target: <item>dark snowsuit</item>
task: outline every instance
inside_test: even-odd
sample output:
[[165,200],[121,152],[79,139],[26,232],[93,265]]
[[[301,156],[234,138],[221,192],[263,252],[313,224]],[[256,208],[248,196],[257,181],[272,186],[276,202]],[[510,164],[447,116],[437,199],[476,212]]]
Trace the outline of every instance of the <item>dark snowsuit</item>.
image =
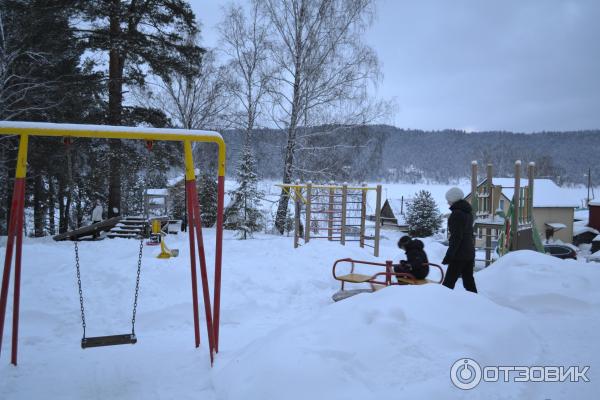
[[411,274],[418,279],[423,279],[429,274],[429,265],[422,265],[429,262],[424,249],[424,245],[422,241],[415,239],[413,239],[405,245],[404,248],[406,256],[406,261],[401,261],[401,265],[394,268],[395,272],[406,272]]
[[452,212],[448,220],[448,228],[450,236],[449,241],[449,247],[442,263],[448,265],[447,271],[443,283],[444,286],[453,289],[458,278],[462,277],[464,289],[476,293],[477,291],[473,274],[475,254],[473,231],[473,224],[472,207],[466,200],[460,200],[451,205],[450,209]]

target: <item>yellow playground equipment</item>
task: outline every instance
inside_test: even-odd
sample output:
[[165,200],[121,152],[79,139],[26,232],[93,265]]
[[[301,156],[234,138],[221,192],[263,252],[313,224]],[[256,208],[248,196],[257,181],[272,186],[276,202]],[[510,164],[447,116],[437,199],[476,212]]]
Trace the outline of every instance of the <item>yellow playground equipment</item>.
[[161,219],[152,219],[152,232],[148,244],[153,245],[160,245],[161,249],[160,253],[158,254],[157,258],[162,259],[168,259],[172,257],[176,257],[180,254],[178,249],[169,249],[165,242],[166,233],[162,229]]

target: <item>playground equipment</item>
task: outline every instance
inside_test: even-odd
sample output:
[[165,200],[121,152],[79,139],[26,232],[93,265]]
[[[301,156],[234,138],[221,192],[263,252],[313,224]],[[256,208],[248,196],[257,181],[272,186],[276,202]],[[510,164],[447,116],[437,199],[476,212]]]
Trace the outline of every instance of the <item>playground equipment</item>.
[[[215,132],[192,130],[83,125],[1,121],[0,126],[0,135],[18,135],[20,139],[17,159],[16,174],[12,200],[5,259],[0,292],[0,351],[2,343],[13,251],[15,255],[11,361],[13,365],[17,363],[21,267],[25,193],[25,182],[29,136],[45,136],[69,139],[75,137],[140,140],[145,141],[150,149],[154,140],[183,142],[186,176],[187,209],[189,228],[190,259],[195,346],[199,347],[200,341],[196,260],[195,246],[197,246],[201,277],[211,366],[219,347],[219,333],[223,224],[225,160],[225,144],[221,136]],[[198,199],[192,152],[192,142],[206,142],[218,144],[218,185],[217,208],[215,265],[213,308],[211,302]],[[132,334],[92,338],[86,338],[85,347],[90,347],[129,343],[135,343],[135,317],[132,321]],[[135,284],[139,284],[140,264],[138,264],[138,279]],[[134,317],[136,308],[134,300]],[[80,300],[82,306],[82,294]]]
[[139,243],[139,251],[137,265],[137,273],[133,306],[132,317],[132,323],[131,334],[122,334],[105,336],[91,337],[86,337],[86,323],[84,303],[84,299],[81,280],[79,250],[77,240],[74,244],[75,254],[75,260],[80,306],[83,335],[81,341],[82,350],[89,347],[98,347],[127,344],[134,344],[138,342],[135,333],[135,326],[137,305],[139,290],[141,268],[143,249],[143,237]]
[[[521,186],[521,161],[515,161],[514,186],[510,187],[493,184],[493,165],[488,163],[486,171],[486,180],[478,185],[478,161],[472,161],[471,190],[470,200],[475,215],[474,230],[476,237],[485,238],[485,260],[479,260],[484,262],[487,267],[492,261],[492,253],[496,248],[492,242],[497,240],[497,247],[499,255],[503,255],[510,251],[526,249],[530,249],[544,252],[543,247],[533,219],[533,207],[535,163],[531,162],[528,166],[528,185]],[[509,202],[506,213],[500,206],[500,201],[503,189],[514,189],[513,197]]]
[[[351,187],[346,184],[341,185],[317,185],[296,183],[276,185],[286,191],[295,204],[294,225],[294,247],[296,248],[300,245],[299,241],[302,237],[306,245],[311,239],[326,239],[330,241],[339,241],[343,246],[348,242],[359,242],[361,248],[366,246],[374,248],[374,256],[379,256],[381,197],[381,184],[371,188],[365,185],[358,187]],[[373,235],[366,235],[367,203],[367,197],[368,191],[376,191],[375,227]],[[304,213],[304,224],[300,223]],[[373,241],[372,245],[366,241]],[[321,232],[325,232],[324,236]]]
[[[442,283],[444,278],[444,271],[439,265],[431,263],[426,263],[431,267],[436,267],[440,272],[440,277],[439,281],[435,281],[428,279],[416,279],[412,274],[403,272],[395,272],[393,268],[399,265],[389,260],[384,263],[380,263],[367,261],[354,260],[350,258],[343,258],[335,261],[332,268],[332,274],[335,279],[341,282],[341,289],[332,296],[334,301],[338,301],[363,292],[372,292],[384,287],[394,285],[420,285],[430,283]],[[355,273],[356,264],[380,267],[384,267],[384,269],[371,274],[365,274]],[[337,266],[342,263],[351,263],[351,268],[349,273],[342,275],[337,275]],[[360,284],[369,284],[371,289],[363,289],[345,290],[345,283]],[[397,282],[392,281],[394,276]]]
[[140,216],[123,216],[117,224],[108,232],[107,237],[112,239],[119,238],[138,239],[148,237],[149,227],[147,218]]
[[149,188],[144,191],[144,213],[147,220],[153,216],[167,216],[169,212],[169,194],[168,189],[162,188],[157,188],[153,189]]
[[152,222],[152,232],[150,235],[150,239],[148,242],[149,245],[160,245],[161,251],[157,257],[157,258],[162,259],[168,259],[172,257],[176,257],[180,254],[178,249],[169,249],[165,242],[165,238],[167,234],[162,229],[162,224],[160,219],[153,219]]
[[109,231],[117,225],[122,218],[117,216],[103,221],[99,222],[71,231],[56,235],[52,238],[56,241],[69,240],[79,240],[84,237],[96,235],[104,231]]

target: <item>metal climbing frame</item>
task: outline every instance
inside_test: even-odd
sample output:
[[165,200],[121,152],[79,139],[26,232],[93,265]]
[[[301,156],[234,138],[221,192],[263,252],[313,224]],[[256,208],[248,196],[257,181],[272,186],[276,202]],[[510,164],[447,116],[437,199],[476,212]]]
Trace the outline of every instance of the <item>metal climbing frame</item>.
[[[332,241],[339,241],[343,246],[348,242],[359,242],[360,247],[373,247],[375,256],[379,256],[380,221],[381,203],[381,184],[374,187],[361,186],[353,187],[346,184],[340,185],[315,185],[311,183],[303,184],[278,184],[295,204],[294,233],[294,247],[298,248],[301,237],[306,244],[312,239],[323,238]],[[367,208],[367,195],[369,191],[376,191],[375,222],[375,228],[373,235],[367,235],[366,230]],[[366,242],[372,241],[373,245]],[[304,219],[304,224],[300,221]]]
[[[13,253],[15,254],[11,364],[17,364],[22,246],[28,140],[30,136],[39,136],[69,138],[74,137],[141,140],[150,145],[155,141],[175,141],[183,143],[185,164],[189,235],[195,346],[199,348],[200,338],[195,246],[197,246],[201,277],[211,364],[219,348],[219,331],[222,255],[225,163],[225,144],[221,135],[215,132],[192,130],[63,124],[0,121],[0,135],[16,135],[20,138],[6,249],[0,294],[0,350],[1,350]],[[212,309],[203,239],[195,172],[192,151],[192,142],[214,143],[218,145],[218,186],[215,263]]]

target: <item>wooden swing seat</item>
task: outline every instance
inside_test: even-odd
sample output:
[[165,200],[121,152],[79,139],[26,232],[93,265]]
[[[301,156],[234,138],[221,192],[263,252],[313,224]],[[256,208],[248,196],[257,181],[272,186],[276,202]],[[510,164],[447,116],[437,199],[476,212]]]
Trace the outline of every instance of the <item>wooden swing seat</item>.
[[413,279],[401,277],[397,277],[398,282],[399,284],[414,285],[421,285],[430,283],[434,282],[427,279]]
[[135,334],[128,333],[128,334],[113,335],[105,336],[91,337],[83,338],[81,341],[81,345],[82,349],[94,347],[100,347],[118,345],[129,344],[133,344],[137,343],[137,339]]
[[364,283],[368,282],[373,279],[373,275],[367,275],[355,273],[352,273],[344,275],[338,276],[335,278],[341,281],[352,283]]

